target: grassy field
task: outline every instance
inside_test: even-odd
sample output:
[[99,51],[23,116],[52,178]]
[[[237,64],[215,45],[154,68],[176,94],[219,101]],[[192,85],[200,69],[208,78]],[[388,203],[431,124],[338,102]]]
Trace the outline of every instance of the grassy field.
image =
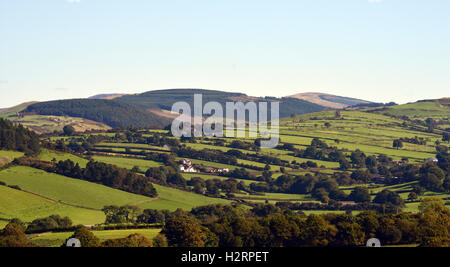
[[[126,230],[114,230],[96,231],[92,231],[94,235],[102,241],[109,239],[123,238],[136,233],[141,234],[145,236],[150,239],[153,239],[162,229],[128,229]],[[37,235],[30,235],[28,236],[31,242],[39,246],[59,247],[71,236],[73,235],[73,232],[61,232],[59,233],[45,233]]]
[[78,205],[89,208],[96,209],[100,209],[107,205],[119,205],[132,204],[150,201],[154,199],[138,195],[133,194],[101,185],[77,179],[70,178],[27,167],[18,166],[7,169],[0,172],[0,181],[6,182],[9,185],[18,185],[24,190],[38,194],[55,200],[74,205]]
[[[406,157],[413,161],[420,162],[427,158],[433,157],[435,152],[435,141],[441,139],[440,135],[410,129],[402,125],[403,121],[382,115],[356,111],[341,111],[341,117],[336,119],[334,112],[323,112],[282,119],[280,123],[282,142],[292,143],[298,145],[309,145],[313,137],[316,137],[327,142],[329,145],[344,149],[353,150],[359,149],[369,155],[385,154],[395,159]],[[392,147],[393,140],[404,137],[413,138],[417,136],[423,138],[427,141],[427,145],[419,145],[404,143],[404,148],[397,150]],[[323,126],[329,122],[329,127]],[[334,140],[339,140],[338,144]]]
[[88,162],[89,161],[85,159],[68,153],[64,153],[55,151],[51,151],[44,149],[40,152],[40,153],[37,158],[44,161],[51,161],[55,158],[57,162],[62,160],[63,161],[69,159],[75,163],[79,164],[81,168],[84,168]]
[[[158,197],[154,199],[139,195],[133,194],[101,185],[58,175],[27,167],[19,166],[0,171],[0,181],[6,182],[9,185],[18,185],[24,190],[31,192],[50,199],[62,206],[75,206],[72,208],[83,208],[91,212],[97,211],[102,215],[104,214],[98,210],[107,205],[135,205],[144,208],[176,210],[178,208],[190,211],[193,207],[217,203],[231,203],[226,200],[208,197],[171,188],[155,185],[158,193]],[[43,217],[38,210],[31,210],[34,216]],[[27,219],[25,215],[21,214],[17,214],[19,218]],[[10,214],[7,218],[12,218],[14,214]],[[81,222],[79,223],[90,224],[90,222]],[[99,224],[102,220],[93,222]],[[9,209],[7,204],[4,209]],[[59,214],[56,209],[54,213]],[[11,211],[18,210],[13,208]],[[12,200],[17,197],[11,197]],[[25,192],[17,191],[21,193]]]
[[131,169],[135,166],[139,167],[139,168],[141,172],[145,172],[147,170],[152,167],[157,167],[162,166],[162,164],[158,162],[148,160],[138,159],[120,157],[98,156],[93,156],[93,159],[96,161],[102,162],[110,164],[115,165],[122,168]]
[[429,118],[429,117],[433,118],[450,117],[450,109],[442,105],[437,101],[427,101],[425,102],[420,102],[412,103],[390,107],[387,110],[379,111],[379,113],[387,113],[392,115],[401,116],[407,116],[413,118]]
[[22,221],[29,222],[35,219],[49,216],[54,214],[58,214],[62,216],[67,216],[71,218],[74,224],[92,225],[104,222],[105,218],[103,212],[99,211],[75,207],[56,202],[33,194],[9,188],[4,186],[0,186],[0,219],[0,228],[4,227],[7,223],[4,219],[20,218]]
[[21,152],[11,151],[0,150],[0,167],[5,165],[6,164],[10,163],[12,161],[16,158],[22,157],[25,154]]
[[70,125],[74,127],[76,131],[80,132],[84,132],[88,130],[107,130],[112,128],[104,124],[92,121],[86,119],[73,117],[63,116],[56,116],[34,115],[29,115],[22,117],[17,117],[15,112],[11,113],[5,113],[0,116],[8,119],[17,123],[20,123],[26,127],[38,133],[50,133],[54,131],[62,131],[65,125]]
[[23,152],[11,151],[4,150],[0,150],[0,158],[7,157],[12,160],[16,158],[22,157],[24,154]]

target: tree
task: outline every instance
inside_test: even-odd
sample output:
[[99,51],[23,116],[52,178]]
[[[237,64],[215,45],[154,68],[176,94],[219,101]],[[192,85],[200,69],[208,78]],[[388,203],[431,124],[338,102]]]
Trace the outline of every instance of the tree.
[[137,206],[127,205],[119,207],[117,206],[112,205],[110,206],[106,206],[101,210],[105,213],[106,217],[105,223],[113,224],[122,223],[133,223],[137,221],[141,213],[141,209]]
[[140,170],[139,166],[134,166],[131,170],[131,172],[135,173],[139,173],[140,171]]
[[433,132],[433,131],[436,127],[436,121],[432,118],[428,118],[425,120],[426,126],[427,124],[428,130],[429,132]]
[[335,114],[335,118],[341,118],[341,112],[338,110],[336,110]]
[[4,229],[0,231],[0,247],[33,247],[34,245],[30,242],[28,241],[27,237],[23,231],[23,227],[14,223],[9,223]]
[[450,246],[450,235],[449,231],[450,219],[450,211],[445,205],[443,200],[437,197],[431,197],[429,198],[425,198],[419,206],[420,213],[421,216],[419,220],[419,234],[420,242],[421,246],[428,247],[446,247]]
[[374,203],[381,204],[390,204],[396,207],[402,207],[404,206],[404,202],[402,198],[398,195],[398,193],[385,189],[376,195],[375,199],[373,201]]
[[75,238],[79,240],[81,244],[82,247],[100,247],[101,245],[100,239],[98,238],[84,226],[78,226],[75,231],[73,235],[68,239]]
[[367,203],[371,201],[370,193],[367,187],[357,187],[350,193],[349,197],[349,201],[350,200],[360,203]]
[[351,178],[354,180],[364,183],[369,183],[371,180],[371,174],[366,170],[357,170],[351,174]]
[[67,125],[63,127],[63,129],[64,135],[69,136],[71,136],[75,134],[75,132],[76,132],[74,127],[70,125]]
[[162,230],[161,233],[165,235],[168,241],[169,246],[180,247],[205,247],[206,234],[202,230],[201,225],[183,211],[178,209],[167,221]]
[[151,247],[153,246],[151,240],[150,240],[145,236],[141,234],[136,233],[128,236],[128,237],[116,239],[112,239],[104,241],[102,244],[103,247]]
[[411,201],[417,200],[418,198],[418,197],[417,193],[413,192],[411,192],[408,196],[408,200]]
[[395,139],[393,142],[393,148],[396,148],[397,150],[403,147],[403,141],[399,139]]
[[369,156],[368,158],[367,156],[365,163],[368,169],[369,168],[376,168],[377,166],[377,158],[374,156]]
[[450,176],[448,176],[444,179],[443,184],[443,188],[446,192],[450,192]]
[[450,142],[450,133],[446,132],[444,132],[443,135],[442,141],[446,142]]
[[161,234],[159,234],[153,239],[153,243],[154,247],[168,247],[168,243],[167,239],[164,234],[159,233]]
[[339,169],[343,170],[347,170],[351,168],[351,166],[349,162],[346,158],[341,158],[340,160],[339,158],[339,162],[340,166]]

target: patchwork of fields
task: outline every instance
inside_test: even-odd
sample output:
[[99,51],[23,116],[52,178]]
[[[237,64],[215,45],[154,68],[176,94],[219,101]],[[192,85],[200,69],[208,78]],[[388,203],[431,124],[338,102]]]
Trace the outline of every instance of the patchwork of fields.
[[[247,187],[252,184],[267,185],[272,181],[285,174],[300,175],[311,175],[322,174],[329,178],[334,174],[356,172],[355,168],[340,170],[340,162],[302,157],[282,147],[287,144],[298,151],[305,150],[315,138],[342,151],[347,158],[356,150],[360,150],[368,156],[376,156],[385,155],[393,160],[419,164],[436,156],[436,144],[442,143],[442,135],[445,124],[439,125],[432,133],[422,124],[402,119],[393,116],[408,116],[421,120],[428,118],[443,119],[450,117],[449,110],[434,102],[424,102],[392,107],[381,111],[364,112],[360,111],[327,111],[303,115],[293,115],[280,121],[280,146],[276,148],[258,150],[251,147],[232,147],[233,142],[238,141],[252,145],[256,138],[249,138],[246,130],[246,138],[205,138],[180,142],[181,147],[190,148],[195,151],[213,151],[218,154],[237,153],[247,156],[229,164],[221,163],[216,160],[206,160],[199,157],[178,157],[168,144],[142,143],[145,138],[149,140],[157,135],[166,136],[167,140],[172,139],[166,130],[143,130],[132,133],[141,138],[139,143],[134,141],[132,136],[118,140],[116,133],[80,134],[76,136],[57,136],[48,138],[51,142],[62,141],[67,145],[77,143],[82,144],[79,139],[86,139],[91,135],[102,135],[110,139],[96,143],[90,153],[72,153],[56,151],[49,148],[44,149],[35,157],[42,161],[50,162],[70,160],[84,169],[90,160],[106,163],[143,174],[149,169],[167,166],[166,162],[148,159],[148,156],[160,154],[170,155],[177,161],[187,158],[196,166],[245,171],[253,177],[234,177],[233,181]],[[70,217],[75,224],[91,225],[100,224],[105,221],[105,216],[101,209],[109,205],[132,205],[144,209],[171,210],[182,209],[188,211],[195,207],[213,204],[227,204],[239,202],[247,208],[255,204],[285,202],[298,203],[321,203],[311,193],[305,194],[250,192],[240,189],[230,194],[222,190],[214,197],[208,197],[203,194],[193,192],[194,186],[188,184],[184,190],[153,183],[158,194],[156,198],[130,193],[103,185],[72,178],[29,167],[17,166],[0,169],[0,182],[7,184],[0,186],[0,229],[12,218],[19,218],[25,222],[55,214]],[[408,201],[409,195],[419,183],[416,181],[388,186],[373,183],[339,187],[348,196],[358,185],[369,188],[371,201],[380,192],[387,189],[398,194],[407,203],[403,211],[418,212],[419,199]],[[154,238],[161,229],[140,229],[138,230],[104,231],[93,232],[102,240],[122,237],[138,232],[150,238]],[[48,233],[30,236],[37,245],[59,246],[72,233]],[[199,178],[207,183],[213,181],[227,181],[231,179],[219,173],[180,173],[188,183]],[[0,167],[17,158],[24,156],[22,152],[0,150]],[[422,144],[416,144],[405,142],[401,148],[393,148],[393,141],[398,138],[423,140]],[[426,191],[421,197],[436,196],[445,200],[445,205],[450,206],[450,193],[435,193]],[[305,214],[343,213],[346,211],[304,210]],[[249,158],[262,158],[265,156],[281,160],[267,163],[263,160],[257,161]],[[26,117],[31,121],[38,123],[43,119]],[[317,165],[299,168],[305,163]],[[263,176],[270,172],[269,178]]]

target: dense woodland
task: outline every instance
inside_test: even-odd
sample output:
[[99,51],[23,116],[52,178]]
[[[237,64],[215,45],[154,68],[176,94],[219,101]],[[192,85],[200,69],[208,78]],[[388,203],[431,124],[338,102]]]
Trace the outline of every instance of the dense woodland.
[[15,150],[23,152],[27,154],[32,155],[37,154],[40,150],[40,141],[38,136],[33,132],[25,128],[21,125],[16,125],[9,121],[4,119],[0,119],[0,149],[9,150]]
[[91,120],[103,123],[112,127],[126,127],[130,126],[141,127],[148,127],[152,126],[161,127],[166,126],[170,122],[168,119],[157,116],[150,112],[145,111],[123,103],[99,99],[74,99],[70,100],[62,100],[36,103],[26,108],[22,113],[33,113],[43,115],[66,116],[85,118]]
[[[212,101],[218,102],[224,106],[226,102],[232,102],[240,100],[244,102],[253,101],[257,103],[261,102],[280,101],[280,117],[287,117],[294,113],[301,114],[321,111],[325,109],[325,108],[319,105],[309,102],[294,98],[281,98],[268,97],[255,99],[244,94],[238,93],[231,93],[211,90],[193,89],[179,89],[177,90],[157,90],[135,95],[127,95],[114,99],[115,101],[131,105],[145,109],[160,108],[168,110],[171,110],[173,104],[179,101],[187,102],[192,108],[194,104],[193,94],[202,94],[202,99],[204,103]],[[270,114],[270,105],[268,105],[268,114]]]

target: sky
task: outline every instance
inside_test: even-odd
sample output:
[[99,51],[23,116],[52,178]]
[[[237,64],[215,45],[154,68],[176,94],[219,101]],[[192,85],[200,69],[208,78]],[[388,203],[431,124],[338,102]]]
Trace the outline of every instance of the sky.
[[138,93],[152,90],[176,88],[203,88],[245,93],[254,96],[285,96],[305,92],[323,92],[373,101],[405,103],[425,99],[450,97],[450,1],[442,0],[193,0],[0,0],[0,108],[10,107],[24,102],[86,97],[106,93]]

